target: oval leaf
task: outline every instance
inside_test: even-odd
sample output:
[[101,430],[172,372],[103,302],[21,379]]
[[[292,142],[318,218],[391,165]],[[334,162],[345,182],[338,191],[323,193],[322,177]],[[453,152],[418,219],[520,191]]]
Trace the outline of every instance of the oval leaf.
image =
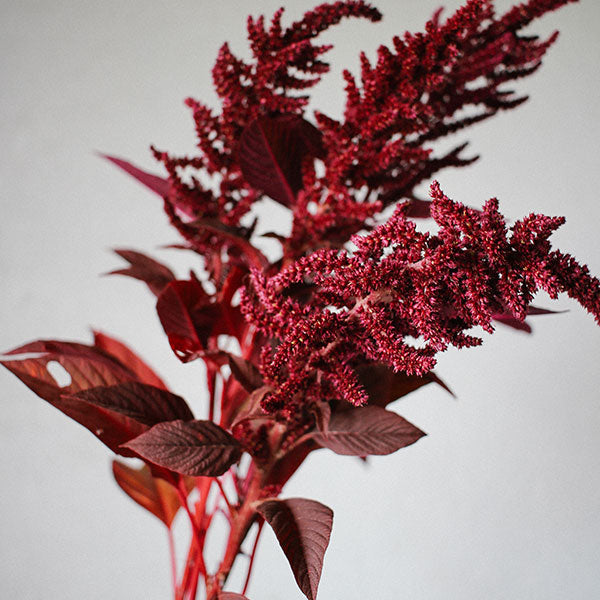
[[312,500],[301,498],[292,498],[285,500],[272,499],[264,501],[257,506],[256,510],[272,528],[291,567],[298,586],[309,600],[315,600],[322,569],[324,555],[329,543],[333,520],[333,511],[323,504]]
[[238,441],[226,431],[210,421],[188,421],[177,420],[169,422],[160,423],[124,445],[142,458],[160,466],[185,475],[194,476],[219,476],[240,458],[242,449]]
[[174,487],[162,479],[153,477],[148,466],[144,465],[138,469],[133,468],[125,464],[115,460],[112,465],[114,478],[123,491],[137,503],[153,514],[169,528],[181,505],[178,495]]
[[272,117],[263,116],[256,119],[247,126],[240,137],[239,160],[241,169],[245,179],[252,187],[265,193],[278,202],[289,207],[295,204],[296,194],[302,187],[302,162],[306,156],[318,156],[322,154],[321,133],[307,121],[296,115],[281,115]]
[[[14,359],[0,361],[5,366],[37,394],[68,416],[85,427],[113,451],[124,456],[134,456],[131,451],[123,448],[122,444],[138,436],[157,422],[179,418],[193,419],[192,415],[184,400],[167,391],[139,382],[137,373],[124,366],[119,358],[126,359],[126,353],[117,358],[100,347],[66,342],[41,340],[17,348],[7,355]],[[68,385],[60,385],[52,375],[53,363],[59,363],[70,378]]]
[[92,388],[70,396],[95,406],[117,412],[146,425],[151,426],[161,422],[172,421],[177,419],[190,420],[194,418],[192,412],[183,398],[165,390],[137,382],[127,382],[118,385]]
[[320,444],[332,450],[337,454],[357,456],[376,455],[386,455],[394,452],[401,448],[412,444],[426,434],[422,431],[395,413],[376,406],[365,406],[342,411],[332,415],[326,431],[314,434],[314,439]]

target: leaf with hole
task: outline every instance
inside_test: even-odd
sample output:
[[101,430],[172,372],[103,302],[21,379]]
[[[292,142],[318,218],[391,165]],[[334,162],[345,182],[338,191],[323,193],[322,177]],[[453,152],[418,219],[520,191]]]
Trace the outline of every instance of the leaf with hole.
[[[3,359],[0,363],[14,374],[39,396],[49,402],[54,403],[64,394],[72,394],[92,387],[113,385],[138,379],[136,374],[117,359],[101,348],[77,343],[51,340],[39,340],[19,347],[5,354]],[[48,369],[49,363],[58,363],[71,376],[68,385],[60,385]]]

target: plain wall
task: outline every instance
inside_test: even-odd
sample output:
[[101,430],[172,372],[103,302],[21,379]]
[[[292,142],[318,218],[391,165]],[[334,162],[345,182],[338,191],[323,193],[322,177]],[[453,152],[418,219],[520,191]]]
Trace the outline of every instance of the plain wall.
[[[554,302],[541,295],[536,304],[569,312],[533,319],[533,336],[501,328],[481,348],[443,354],[436,369],[458,395],[456,401],[440,389],[426,387],[392,407],[430,434],[415,445],[389,457],[373,458],[368,465],[323,451],[312,455],[283,493],[317,499],[335,509],[334,529],[320,584],[320,599],[419,600],[568,600],[600,597],[600,410],[598,406],[600,331],[589,314],[567,298]],[[179,241],[164,217],[159,199],[97,157],[93,151],[113,153],[155,170],[148,143],[181,154],[194,151],[193,124],[182,100],[189,95],[215,103],[209,74],[219,46],[228,39],[234,52],[246,54],[244,23],[248,8],[230,0],[154,2],[68,0],[0,3],[0,159],[2,218],[0,222],[0,351],[40,338],[90,341],[90,326],[122,338],[141,354],[202,414],[203,369],[197,364],[183,365],[172,355],[155,313],[153,299],[142,284],[120,277],[98,277],[123,264],[109,249],[124,246],[154,253],[184,276],[195,258],[156,247]],[[171,594],[166,538],[161,524],[123,495],[111,478],[109,451],[80,426],[70,421],[3,370],[0,374],[3,414],[0,423],[0,596],[23,599],[166,599]],[[453,141],[469,140],[481,160],[467,169],[442,171],[437,177],[450,197],[475,206],[496,195],[506,216],[515,220],[533,211],[567,216],[567,223],[555,236],[555,244],[600,273],[599,65],[600,3],[585,0],[544,18],[530,29],[547,35],[557,27],[563,33],[536,76],[514,85],[532,97],[524,106],[460,134]],[[344,22],[322,38],[337,45],[329,56],[334,69],[314,94],[313,107],[338,116],[343,102],[341,67],[357,69],[359,49],[370,52],[397,33],[421,28],[440,0],[382,0],[383,23]],[[248,596],[254,600],[302,599],[274,536],[268,531],[262,539]],[[272,14],[282,0],[252,2],[252,14]],[[287,2],[287,19],[298,18],[312,2]],[[181,558],[187,543],[184,519],[176,526]],[[232,579],[231,591],[237,591],[242,569]],[[447,0],[449,11],[461,3]]]

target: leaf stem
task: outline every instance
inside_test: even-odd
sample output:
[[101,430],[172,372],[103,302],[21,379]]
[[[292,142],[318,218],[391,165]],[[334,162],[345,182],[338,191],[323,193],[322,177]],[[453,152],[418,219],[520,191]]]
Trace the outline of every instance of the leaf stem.
[[262,490],[263,472],[251,468],[250,473],[251,478],[242,504],[235,513],[231,522],[231,526],[224,556],[215,576],[208,579],[207,600],[216,600],[218,594],[227,580],[235,559],[239,555],[241,546],[257,514],[254,507],[255,503],[259,498]]
[[216,398],[216,374],[217,372],[214,366],[209,361],[205,361],[207,372],[207,383],[209,398],[209,409],[208,420],[214,421],[214,417]]
[[233,517],[234,509],[231,504],[228,498],[221,482],[217,477],[214,477],[215,481],[220,491],[221,496],[225,502],[229,511],[229,515],[230,515],[229,519],[230,521]]
[[177,600],[177,575],[176,556],[174,540],[172,529],[168,525],[167,529],[169,549],[170,556],[171,572],[173,591],[174,598]]
[[242,592],[242,595],[245,595],[249,584],[258,543],[262,530],[264,524],[264,520],[259,520],[258,527],[255,539],[253,545],[248,566],[248,569],[244,585]]
[[202,550],[203,546],[199,529],[195,518],[189,507],[187,500],[184,480],[180,478],[177,487],[177,492],[181,503],[188,515],[191,525],[192,531],[192,535],[198,547],[198,563],[202,574],[206,577],[207,573],[202,554]]

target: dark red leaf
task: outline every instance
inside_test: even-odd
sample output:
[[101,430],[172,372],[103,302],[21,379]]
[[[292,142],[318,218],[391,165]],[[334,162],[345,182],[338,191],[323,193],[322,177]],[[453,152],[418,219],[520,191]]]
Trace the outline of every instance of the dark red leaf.
[[493,319],[502,324],[511,328],[528,333],[532,333],[532,329],[530,325],[525,321],[520,320],[515,317],[511,315],[507,314],[498,313],[498,314],[493,315]]
[[128,442],[125,447],[135,452],[142,458],[163,467],[182,474],[192,476],[217,476],[222,474],[241,457],[242,448],[239,443],[227,432],[211,421],[188,421],[176,420],[171,422],[159,423],[138,437]]
[[272,499],[264,501],[257,506],[256,510],[272,528],[288,560],[299,588],[309,600],[315,600],[322,569],[324,555],[328,545],[333,521],[333,512],[327,506],[312,500],[301,498],[293,498],[285,500]]
[[[528,322],[520,320],[508,313],[497,313],[492,318],[502,324],[507,326],[527,333],[531,333],[532,329]],[[540,308],[532,305],[528,307],[527,316],[551,314],[558,314],[566,311],[556,311]]]
[[250,600],[245,596],[240,594],[229,592],[219,592],[218,599],[219,600]]
[[311,124],[297,115],[281,115],[273,117],[262,116],[256,119],[247,126],[240,137],[239,160],[241,169],[245,179],[252,187],[265,193],[278,202],[288,207],[294,205],[297,192],[302,188],[302,162],[308,156],[322,156],[321,133]]
[[410,200],[410,204],[406,212],[406,216],[414,218],[429,218],[431,215],[431,210],[430,212],[432,202],[429,200],[425,200],[417,198],[413,198]]
[[178,495],[174,487],[162,479],[153,477],[149,467],[145,465],[138,469],[133,468],[121,462],[114,460],[112,465],[114,478],[123,491],[135,501],[162,521],[169,528],[181,505]]
[[119,274],[131,277],[145,282],[153,293],[158,296],[168,284],[176,278],[169,268],[155,260],[139,252],[125,249],[116,249],[114,252],[131,264],[128,268],[113,270],[108,274]]
[[62,412],[85,427],[114,452],[123,456],[131,457],[136,455],[121,445],[126,442],[137,437],[148,429],[148,425],[142,423],[121,412],[92,404],[75,396],[66,395],[51,403]]
[[228,226],[216,219],[202,218],[191,222],[190,225],[196,228],[199,233],[209,233],[220,239],[226,246],[236,248],[239,253],[240,260],[247,263],[251,266],[261,269],[265,268],[269,263],[265,256],[249,242],[247,238],[242,236],[239,231],[234,228]]
[[263,384],[262,376],[255,365],[249,361],[241,357],[233,355],[229,355],[229,364],[232,374],[239,383],[243,386],[246,391],[251,392],[261,387]]
[[338,454],[355,456],[378,455],[386,455],[394,452],[401,448],[412,444],[426,434],[395,413],[376,406],[353,407],[353,408],[332,414],[326,430],[314,434],[314,439],[320,444],[332,450]]
[[187,362],[201,356],[207,348],[208,339],[215,331],[221,318],[220,306],[212,302],[200,283],[195,279],[174,281],[168,284],[159,297],[157,303],[157,310],[159,318],[173,350],[182,362]]
[[[15,356],[15,360],[2,360],[2,364],[12,372],[37,394],[67,415],[85,427],[116,453],[132,457],[132,452],[122,448],[122,444],[146,431],[149,426],[161,421],[193,417],[184,401],[168,391],[139,382],[137,374],[123,365],[117,358],[109,354],[100,347],[92,347],[76,343],[42,340],[22,346],[8,353],[9,357]],[[70,377],[70,383],[60,386],[52,374],[52,363],[59,363]]]
[[114,357],[121,363],[127,366],[136,375],[140,382],[144,383],[167,390],[167,386],[153,370],[150,366],[149,366],[127,346],[118,340],[98,331],[94,331],[94,345]]
[[126,442],[138,436],[157,423],[181,418],[190,420],[194,417],[183,399],[165,390],[137,382],[126,382],[111,386],[101,386],[80,391],[71,395],[62,395],[53,402],[54,406],[85,427],[113,451],[124,456],[135,456],[132,452],[121,446]]
[[99,155],[111,162],[136,179],[145,186],[160,196],[165,197],[169,194],[170,185],[168,180],[142,170],[125,160],[112,156],[104,154]]
[[530,316],[541,315],[554,314],[558,314],[563,313],[569,311],[563,310],[557,311],[543,308],[532,305],[528,306],[527,315]]
[[394,401],[427,384],[434,382],[441,386],[452,395],[454,395],[445,383],[432,371],[422,376],[408,375],[403,372],[396,373],[389,367],[379,364],[365,365],[358,370],[359,378],[369,397],[369,404],[384,407]]
[[[1,360],[0,362],[39,396],[52,403],[56,402],[62,394],[71,394],[97,386],[108,386],[137,379],[136,375],[115,358],[101,349],[76,343],[48,340],[38,340],[15,349],[4,355],[15,359]],[[68,373],[72,381],[68,385],[60,386],[48,369],[48,364],[57,361]]]
[[137,382],[128,382],[106,387],[98,387],[84,390],[70,396],[91,405],[119,413],[147,426],[151,426],[164,421],[185,420],[193,420],[193,414],[183,398],[165,390]]
[[269,473],[266,484],[271,484],[281,489],[290,478],[298,469],[304,461],[309,453],[321,447],[312,439],[308,436],[305,440],[298,443],[288,452],[275,462]]

